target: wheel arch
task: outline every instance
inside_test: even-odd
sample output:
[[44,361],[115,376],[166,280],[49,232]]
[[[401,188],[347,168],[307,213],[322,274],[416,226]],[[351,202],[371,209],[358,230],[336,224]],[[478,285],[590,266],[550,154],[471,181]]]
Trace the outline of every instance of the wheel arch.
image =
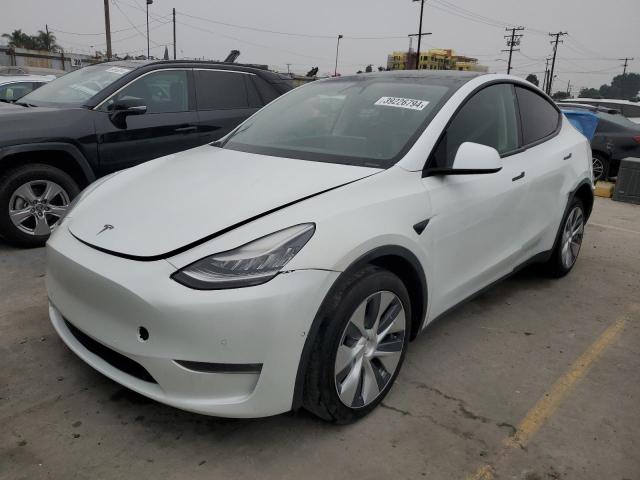
[[579,198],[582,202],[585,208],[586,219],[588,220],[592,211],[594,203],[594,196],[593,189],[591,185],[591,182],[587,180],[583,180],[571,193],[569,197],[568,206],[574,198]]
[[81,189],[95,180],[96,176],[84,155],[76,146],[68,143],[58,142],[48,142],[23,145],[10,146],[0,150],[0,172],[8,170],[12,168],[30,163],[39,163],[49,165],[60,169],[71,176],[78,184]]
[[321,313],[327,308],[328,301],[340,288],[345,278],[367,266],[373,265],[390,271],[399,277],[404,284],[408,291],[411,303],[411,327],[410,340],[414,339],[420,331],[426,316],[428,301],[428,290],[426,276],[422,266],[416,255],[406,248],[398,245],[386,245],[375,248],[356,259],[341,273],[327,293],[314,319],[307,335],[299,363],[295,384],[292,405],[293,410],[299,409],[302,405],[303,393],[306,373],[310,357],[319,332],[322,327],[323,322]]

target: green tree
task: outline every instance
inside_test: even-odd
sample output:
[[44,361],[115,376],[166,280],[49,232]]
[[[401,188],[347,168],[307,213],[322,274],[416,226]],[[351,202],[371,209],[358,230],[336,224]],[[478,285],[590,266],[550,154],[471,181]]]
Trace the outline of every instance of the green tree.
[[47,32],[39,30],[37,35],[33,36],[33,41],[35,45],[36,49],[45,50],[52,52],[58,51],[59,47],[56,42],[56,36],[51,32]]
[[637,97],[638,93],[640,90],[640,74],[634,73],[628,73],[615,76],[611,83],[612,90],[618,95],[614,98],[629,100]]
[[553,99],[556,100],[561,100],[569,98],[569,93],[565,91],[556,91],[552,96]]
[[539,86],[539,81],[536,75],[534,74],[528,74],[525,80],[537,86]]
[[595,88],[582,88],[579,94],[579,98],[600,98],[600,90]]
[[5,33],[1,37],[8,39],[9,45],[18,48],[26,48],[30,49],[34,48],[35,44],[33,37],[25,33],[20,29],[18,29],[9,34]]

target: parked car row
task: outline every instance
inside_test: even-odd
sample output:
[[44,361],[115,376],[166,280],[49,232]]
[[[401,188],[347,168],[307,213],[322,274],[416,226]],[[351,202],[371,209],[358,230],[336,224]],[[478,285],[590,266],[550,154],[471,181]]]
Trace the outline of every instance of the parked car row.
[[27,94],[56,78],[54,75],[0,75],[0,102],[4,102],[6,103],[18,100]]
[[560,107],[590,111],[598,117],[598,122],[594,136],[591,141],[593,173],[595,180],[604,180],[608,178],[617,176],[621,159],[628,157],[640,157],[640,125],[621,114],[617,109],[602,105],[596,106],[587,104],[568,102],[561,102]]
[[128,61],[107,63],[86,67],[68,74],[10,103],[0,103],[0,235],[14,244],[25,246],[42,246],[81,189],[99,177],[165,155],[202,145],[221,138],[264,105],[292,88],[290,79],[264,69],[244,65],[207,62],[177,61],[161,62]]
[[568,99],[559,101],[560,104],[568,103],[570,104],[575,103],[584,105],[588,105],[596,107],[602,107],[617,110],[622,115],[626,117],[634,123],[640,123],[640,103],[627,101],[628,100],[608,99],[576,98],[578,99]]

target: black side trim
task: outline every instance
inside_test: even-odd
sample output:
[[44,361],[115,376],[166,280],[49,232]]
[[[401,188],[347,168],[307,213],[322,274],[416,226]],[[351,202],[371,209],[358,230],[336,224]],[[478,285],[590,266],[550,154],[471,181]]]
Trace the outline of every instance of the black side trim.
[[113,350],[101,343],[95,340],[80,330],[65,319],[65,323],[71,334],[88,350],[115,368],[140,380],[152,383],[157,383],[156,381],[146,369],[137,362]]
[[343,278],[369,264],[376,264],[376,259],[392,255],[397,256],[410,263],[417,274],[420,283],[419,288],[422,294],[421,308],[414,313],[414,318],[419,318],[421,323],[417,329],[418,333],[423,325],[425,317],[428,299],[427,281],[422,267],[417,257],[410,251],[403,247],[395,245],[389,245],[376,248],[355,260],[351,265],[340,274],[330,289],[317,312],[307,335],[298,367],[292,404],[292,410],[298,410],[302,405],[303,393],[306,373],[309,360],[319,331],[321,327],[323,314],[327,302],[341,286]]
[[193,361],[188,361],[174,360],[175,363],[185,368],[196,372],[207,373],[235,373],[260,374],[262,369],[262,364],[231,364],[213,363]]
[[0,148],[0,161],[7,156],[18,153],[44,151],[48,150],[63,151],[71,156],[82,171],[88,184],[96,180],[96,176],[82,152],[73,144],[62,142],[44,142],[42,143],[32,143],[20,145],[14,145]]
[[417,223],[413,226],[414,231],[419,235],[424,231],[430,220],[431,219],[426,219]]
[[491,174],[499,172],[503,168],[501,167],[497,168],[491,169],[466,169],[444,168],[431,168],[424,171],[422,177],[452,175],[464,175],[487,174]]
[[169,258],[184,252],[235,229],[278,211],[306,200],[364,179],[379,173],[378,171],[364,177],[333,187],[314,193],[293,201],[266,211],[249,218],[181,247],[162,254],[150,256],[140,256],[127,254],[110,250],[96,246],[79,238],[69,230],[72,236],[82,243],[92,248],[105,253],[130,260],[143,261],[155,261]]

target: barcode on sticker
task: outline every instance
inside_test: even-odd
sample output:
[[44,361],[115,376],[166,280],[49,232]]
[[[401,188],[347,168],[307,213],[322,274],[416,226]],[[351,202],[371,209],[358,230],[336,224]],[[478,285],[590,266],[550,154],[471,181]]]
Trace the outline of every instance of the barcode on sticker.
[[389,106],[394,107],[410,109],[415,110],[422,110],[430,103],[427,101],[414,99],[395,97],[382,97],[374,103],[376,105]]

